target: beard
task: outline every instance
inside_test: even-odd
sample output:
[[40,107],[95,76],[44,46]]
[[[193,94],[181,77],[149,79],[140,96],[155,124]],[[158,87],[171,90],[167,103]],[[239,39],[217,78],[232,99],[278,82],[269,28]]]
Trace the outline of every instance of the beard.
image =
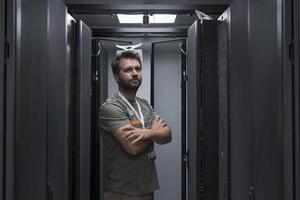
[[142,82],[142,79],[138,80],[140,79],[132,78],[134,79],[130,79],[129,81],[120,80],[119,85],[124,91],[137,91],[140,86]]

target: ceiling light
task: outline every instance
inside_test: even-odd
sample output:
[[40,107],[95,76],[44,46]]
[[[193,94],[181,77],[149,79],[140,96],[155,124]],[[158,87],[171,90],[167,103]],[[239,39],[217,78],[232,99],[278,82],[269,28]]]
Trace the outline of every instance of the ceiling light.
[[150,17],[150,23],[174,23],[176,18],[176,15],[166,14],[155,14],[151,16]]
[[128,14],[117,14],[118,18],[120,23],[143,23],[143,14],[130,15]]
[[148,16],[149,16],[149,20],[149,24],[156,23],[174,23],[176,18],[176,15],[164,14],[156,14],[150,15],[137,14],[133,15],[125,14],[117,14],[118,18],[120,23],[140,23],[140,24],[144,23],[148,20]]

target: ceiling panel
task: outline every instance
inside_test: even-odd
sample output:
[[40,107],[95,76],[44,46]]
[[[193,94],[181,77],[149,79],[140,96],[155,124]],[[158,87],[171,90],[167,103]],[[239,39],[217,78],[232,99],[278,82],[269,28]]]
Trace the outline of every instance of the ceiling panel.
[[[186,30],[198,18],[193,10],[199,10],[209,15],[215,19],[227,8],[230,2],[222,0],[163,0],[157,1],[141,0],[111,0],[107,1],[101,0],[64,0],[68,7],[69,13],[76,19],[80,19],[86,23],[92,29],[94,34],[101,33],[108,35],[122,32],[123,33],[131,35],[136,34],[143,34],[147,35],[154,34],[171,34],[175,35],[183,33],[182,30]],[[138,24],[120,24],[116,15],[117,14],[178,14],[174,24],[152,24],[148,25]],[[166,31],[162,30],[165,28]]]
[[228,5],[233,1],[229,0],[125,0],[127,1],[121,0],[65,0],[63,1],[67,4],[126,4],[124,3],[129,4],[198,4],[196,5],[204,4],[209,5],[226,4]]
[[141,24],[120,24],[118,19],[116,15],[94,14],[88,14],[90,15],[84,14],[74,14],[76,15],[72,15],[77,19],[80,19],[85,22],[88,26],[93,27],[97,27],[101,26],[104,28],[108,28],[117,26],[120,27],[150,27],[148,28],[155,27],[174,27],[174,26],[179,28],[184,27],[188,27],[198,18],[194,15],[190,16],[186,15],[179,15],[177,16],[174,24],[151,24],[146,26]]

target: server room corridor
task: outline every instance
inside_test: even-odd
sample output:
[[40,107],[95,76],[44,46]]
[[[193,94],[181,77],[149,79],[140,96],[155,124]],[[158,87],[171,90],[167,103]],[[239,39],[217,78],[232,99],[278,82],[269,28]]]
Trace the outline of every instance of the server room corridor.
[[[104,1],[94,0],[0,0],[0,95],[0,200],[103,200],[106,180],[104,143],[99,125],[99,110],[103,102],[119,90],[110,66],[115,54],[125,48],[133,48],[142,58],[143,81],[136,96],[146,99],[154,109],[172,128],[172,142],[164,145],[155,144],[156,158],[155,162],[159,181],[160,189],[154,192],[154,200],[300,200],[300,194],[299,69],[300,3],[296,0],[184,0],[163,0],[159,1],[117,0]],[[159,16],[173,16],[173,22],[158,22]],[[140,21],[123,21],[122,15],[129,19]]]

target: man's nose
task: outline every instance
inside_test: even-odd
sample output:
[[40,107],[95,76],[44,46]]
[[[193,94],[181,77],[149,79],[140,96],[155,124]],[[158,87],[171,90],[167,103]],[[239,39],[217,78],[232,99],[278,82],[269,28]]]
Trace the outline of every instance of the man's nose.
[[133,68],[132,73],[133,75],[137,75],[138,74],[136,70],[134,69]]

